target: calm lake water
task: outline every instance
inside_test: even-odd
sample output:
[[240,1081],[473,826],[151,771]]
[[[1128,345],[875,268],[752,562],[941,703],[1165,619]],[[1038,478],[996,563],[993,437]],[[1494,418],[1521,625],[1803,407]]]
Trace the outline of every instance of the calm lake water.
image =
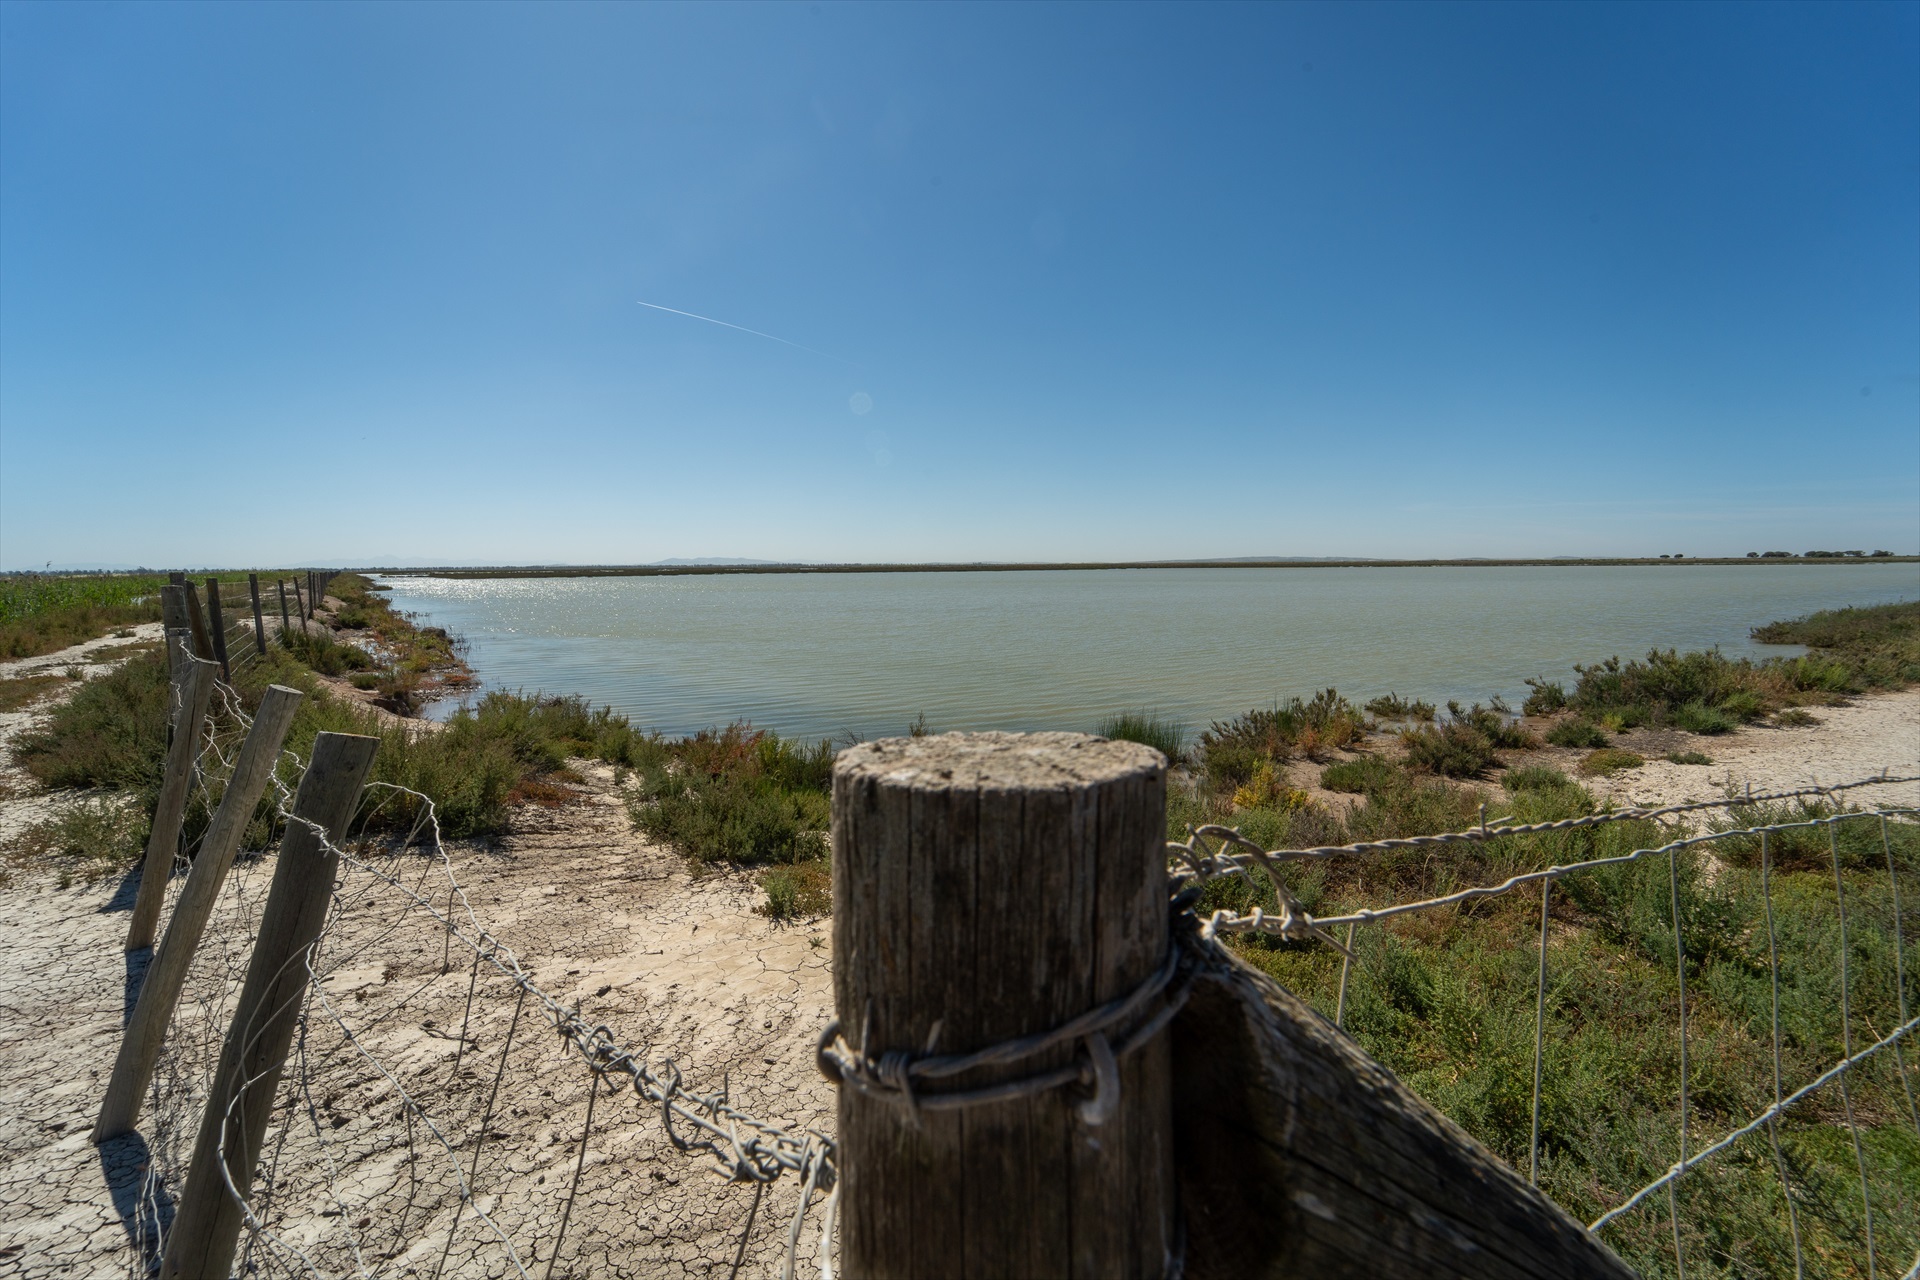
[[1782,651],[1750,642],[1749,627],[1825,608],[1920,598],[1920,565],[1797,565],[1783,566],[1498,567],[914,573],[467,580],[389,576],[394,603],[468,639],[472,665],[488,687],[582,694],[671,735],[744,718],[787,735],[898,735],[922,712],[934,729],[1088,728],[1115,710],[1153,708],[1200,730],[1211,720],[1332,685],[1358,702],[1390,690],[1435,701],[1523,697],[1525,676],[1570,677],[1573,663],[1644,654],[1649,647],[1720,648],[1731,656]]

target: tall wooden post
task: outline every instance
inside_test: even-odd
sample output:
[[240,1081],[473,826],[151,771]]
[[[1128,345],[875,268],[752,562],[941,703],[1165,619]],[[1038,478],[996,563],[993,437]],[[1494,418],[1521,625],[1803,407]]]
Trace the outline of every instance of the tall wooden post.
[[[214,691],[216,664],[183,653],[173,682],[174,710],[171,722],[171,738],[125,946],[128,952],[152,945],[177,847],[201,738],[201,728]],[[170,587],[165,590],[184,595],[187,589]]]
[[[835,999],[844,1038],[870,1063],[890,1052],[960,1054],[1048,1031],[1134,990],[1162,967],[1168,949],[1164,757],[1149,748],[1082,735],[981,733],[877,741],[844,750],[835,766],[832,807]],[[1082,1040],[1009,1065],[919,1084],[919,1111],[844,1083],[839,1098],[843,1267],[850,1280],[1008,1276],[1161,1279],[1175,1253],[1169,1050],[1163,1033],[1119,1060],[1117,1109],[1102,1117],[1081,1085],[1068,1083],[1013,1100],[944,1108],[931,1095],[975,1089],[1095,1059],[1097,1046]]]
[[219,593],[219,582],[216,576],[206,579],[208,620],[214,650],[213,657],[220,665],[224,679],[231,680],[231,670],[229,662],[223,615]]
[[330,845],[341,838],[353,815],[378,743],[377,737],[319,733],[292,812],[326,831],[326,843],[304,821],[288,823],[245,979],[224,1044],[159,1274],[169,1280],[229,1275],[244,1215],[225,1185],[228,1178],[248,1196],[281,1072],[300,1016],[308,980],[307,959],[325,921],[339,858]]
[[266,652],[266,643],[258,577],[258,573],[248,573],[248,583],[253,615],[255,648],[258,655],[264,656]]
[[161,590],[164,641],[169,660],[170,676],[177,686],[182,679],[186,660],[192,656],[192,629],[186,601],[186,589],[183,584],[170,584]]
[[182,586],[186,600],[195,656],[209,662],[217,661],[216,654],[195,588],[191,582],[182,582]]
[[93,1135],[96,1143],[132,1130],[191,963],[248,825],[273,775],[286,736],[303,694],[278,685],[268,687],[170,920],[162,946],[147,969],[119,1051]]
[[284,636],[288,633],[290,628],[286,594],[286,584],[284,580],[276,578],[276,582],[282,626],[280,635]]

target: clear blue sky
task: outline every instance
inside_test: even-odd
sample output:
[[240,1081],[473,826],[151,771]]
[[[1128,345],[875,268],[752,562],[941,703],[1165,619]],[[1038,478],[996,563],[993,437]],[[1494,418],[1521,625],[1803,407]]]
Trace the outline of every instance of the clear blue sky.
[[[1920,5],[609,6],[23,4],[0,6],[0,565],[631,561],[686,555],[848,560],[1692,553],[1920,546]],[[643,300],[766,332],[795,346],[638,305]]]

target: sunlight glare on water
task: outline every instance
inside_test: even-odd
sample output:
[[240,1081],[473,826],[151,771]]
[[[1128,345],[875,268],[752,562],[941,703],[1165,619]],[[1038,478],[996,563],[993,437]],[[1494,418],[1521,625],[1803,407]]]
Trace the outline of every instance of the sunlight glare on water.
[[1800,564],[1785,566],[1621,566],[939,572],[496,579],[387,578],[395,605],[465,637],[484,687],[581,694],[670,735],[739,720],[806,737],[898,735],[921,712],[934,729],[1087,729],[1115,710],[1151,707],[1199,730],[1212,720],[1331,686],[1359,702],[1390,690],[1435,701],[1524,697],[1526,676],[1571,679],[1573,663],[1643,655],[1649,647],[1720,648],[1731,657],[1780,651],[1750,642],[1749,627],[1819,609],[1920,598],[1920,565]]

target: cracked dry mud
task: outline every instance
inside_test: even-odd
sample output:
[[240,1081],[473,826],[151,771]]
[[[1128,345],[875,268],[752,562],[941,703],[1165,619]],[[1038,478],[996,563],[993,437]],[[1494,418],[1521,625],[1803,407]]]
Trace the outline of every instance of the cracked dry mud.
[[[529,1007],[500,1069],[515,996],[508,980],[474,968],[429,915],[362,872],[347,871],[317,966],[326,977],[282,1086],[262,1157],[273,1187],[262,1209],[274,1241],[256,1240],[246,1260],[262,1274],[299,1273],[302,1254],[326,1274],[435,1275],[491,1276],[544,1273],[576,1166],[593,1076]],[[609,768],[585,765],[574,802],[517,811],[512,834],[496,842],[449,844],[451,864],[480,923],[516,952],[539,984],[655,1065],[674,1059],[694,1092],[729,1087],[735,1107],[779,1126],[832,1133],[833,1093],[812,1065],[813,1040],[831,1014],[826,922],[777,925],[753,912],[759,891],[742,875],[691,876],[683,860],[633,834]],[[133,884],[119,880],[62,888],[50,874],[20,871],[0,897],[0,1204],[0,1276],[144,1275],[183,1178],[206,1088],[273,862],[255,854],[236,864],[195,968],[138,1134],[93,1147],[88,1137],[128,1005],[129,967],[120,946]],[[675,1151],[654,1109],[602,1085],[555,1276],[708,1276],[777,1276],[800,1186],[790,1173],[764,1191],[722,1180],[706,1156]],[[418,851],[378,859],[445,905],[446,881]],[[817,1274],[822,1196],[816,1193],[799,1252],[802,1274]],[[448,1241],[458,1179],[471,1175],[476,1199]],[[500,1090],[475,1164],[474,1143],[497,1071]],[[426,1116],[409,1124],[398,1090],[417,1100]],[[372,1056],[346,1040],[333,1010]],[[460,1046],[470,981],[476,994]]]

